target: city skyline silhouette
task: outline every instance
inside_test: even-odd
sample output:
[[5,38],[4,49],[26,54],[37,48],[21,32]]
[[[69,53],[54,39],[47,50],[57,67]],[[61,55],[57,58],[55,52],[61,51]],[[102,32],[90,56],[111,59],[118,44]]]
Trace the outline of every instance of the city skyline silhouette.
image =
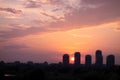
[[[106,64],[103,64],[103,54],[101,50],[96,50],[95,55],[96,55],[95,60],[96,58],[94,65],[92,62],[92,56],[88,54],[86,55],[85,56],[85,62],[83,65],[81,62],[81,56],[82,56],[80,52],[76,52],[72,55],[74,55],[74,63],[72,64],[70,63],[70,59],[69,54],[63,54],[62,57],[62,62],[56,63],[47,64],[49,63],[46,61],[42,63],[35,63],[31,61],[29,61],[26,63],[21,63],[20,61],[16,61],[11,63],[5,63],[4,61],[0,61],[0,79],[5,80],[32,80],[36,79],[41,80],[57,80],[55,79],[62,80],[60,79],[64,80],[69,79],[69,80],[80,79],[86,80],[91,79],[96,80],[112,80],[110,79],[119,80],[120,78],[119,74],[120,72],[120,65],[116,65],[115,62],[115,56],[111,54],[107,55],[106,60]],[[108,74],[109,76],[109,77],[107,76]],[[82,75],[83,74],[85,75]],[[117,76],[114,76],[115,75]]]
[[[61,61],[55,63],[58,64],[59,62],[62,63],[64,65],[74,64],[75,65],[79,65],[83,64],[87,66],[93,66],[91,65],[102,66],[104,65],[109,66],[114,66],[119,64],[115,64],[115,56],[112,54],[110,54],[105,57],[104,57],[106,61],[105,62],[104,64],[103,61],[103,57],[102,53],[103,55],[102,50],[96,50],[95,55],[95,61],[93,64],[93,59],[91,55],[90,54],[86,54],[84,58],[84,63],[81,63],[81,53],[79,52],[75,52],[73,55],[75,56],[71,58],[75,58],[73,59],[73,63],[70,63],[71,57],[70,58],[69,54],[63,54],[62,59]],[[33,64],[35,62],[31,61],[26,62],[29,64]],[[47,64],[49,63],[45,60],[45,61],[41,63],[43,63]],[[19,61],[14,61],[15,64],[16,63],[22,63]],[[2,63],[6,63],[3,61],[4,60],[0,61]],[[13,63],[14,62],[9,62],[9,63]],[[42,62],[37,62],[40,63]],[[50,64],[52,64],[51,62]]]
[[[112,54],[107,55],[106,59],[106,63],[104,64],[103,65],[103,60],[102,51],[100,50],[96,50],[95,56],[96,54],[95,59],[95,63],[92,63],[92,56],[88,54],[86,55],[85,56],[85,63],[83,63],[84,65],[89,66],[89,67],[93,65],[93,64],[98,67],[102,67],[104,65],[111,67],[111,66],[115,66],[115,56]],[[77,65],[81,65],[81,56],[80,52],[75,52],[74,55],[74,63],[72,64]],[[63,61],[62,63],[65,65],[69,65],[70,63],[70,61],[69,54],[64,54],[62,60],[63,58],[62,62]]]

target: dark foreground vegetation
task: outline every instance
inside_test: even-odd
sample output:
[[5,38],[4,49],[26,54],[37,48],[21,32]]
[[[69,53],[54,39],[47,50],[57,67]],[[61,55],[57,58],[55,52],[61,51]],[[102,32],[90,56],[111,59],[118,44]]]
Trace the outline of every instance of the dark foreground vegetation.
[[1,61],[0,66],[0,80],[120,80],[120,66],[115,66],[111,67],[101,66],[97,67],[93,65],[88,67],[89,66],[81,65],[77,66],[73,65],[54,64],[49,64],[49,65],[46,63],[40,64],[36,63],[32,64],[34,63],[26,63],[28,64],[16,62],[17,63],[2,63]]

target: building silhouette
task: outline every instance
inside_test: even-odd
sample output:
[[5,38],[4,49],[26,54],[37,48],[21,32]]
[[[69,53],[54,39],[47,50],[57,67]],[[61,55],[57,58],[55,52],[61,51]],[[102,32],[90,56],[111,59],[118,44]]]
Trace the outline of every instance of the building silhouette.
[[85,58],[85,65],[87,66],[91,66],[92,62],[92,58],[91,55],[86,55]]
[[74,64],[77,65],[81,64],[81,60],[80,56],[81,58],[80,52],[75,52],[74,57]]
[[115,56],[113,55],[108,55],[106,59],[106,65],[109,67],[111,67],[115,65]]
[[69,55],[68,54],[64,54],[63,57],[63,63],[64,65],[68,65],[69,63]]
[[98,66],[102,66],[103,64],[103,60],[102,51],[100,50],[96,50],[95,59],[95,65]]

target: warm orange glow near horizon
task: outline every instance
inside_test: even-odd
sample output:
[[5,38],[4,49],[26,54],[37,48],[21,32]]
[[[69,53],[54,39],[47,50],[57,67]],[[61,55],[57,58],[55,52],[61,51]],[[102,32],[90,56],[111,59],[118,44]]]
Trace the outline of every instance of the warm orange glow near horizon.
[[[106,51],[112,52],[112,48],[116,47],[115,48],[116,54],[118,50],[119,51],[116,46],[119,39],[116,38],[118,38],[119,34],[116,34],[119,32],[114,31],[114,27],[112,26],[113,24],[103,27],[105,26],[101,25],[103,26],[93,27],[79,29],[75,29],[67,31],[55,32],[51,33],[39,34],[39,33],[36,35],[30,35],[18,38],[14,38],[12,43],[16,43],[23,44],[27,46],[29,46],[29,48],[22,49],[20,50],[24,50],[23,51],[30,48],[32,50],[34,50],[40,53],[35,53],[33,54],[41,55],[41,50],[44,51],[52,51],[57,53],[55,54],[59,54],[60,56],[56,56],[56,59],[60,61],[60,57],[62,56],[62,54],[66,53],[73,56],[74,52],[78,51],[79,52],[84,56],[84,55],[89,54],[94,55],[95,51],[98,49],[104,50],[108,55],[108,52]],[[70,63],[74,63],[74,59],[72,56],[70,59]],[[83,60],[81,57],[81,63],[84,63],[84,57]],[[107,47],[111,48],[109,49],[109,51]],[[100,30],[99,31],[99,32],[96,31]],[[96,35],[99,34],[99,36]],[[114,36],[113,37],[113,38],[110,37]],[[111,26],[109,27],[107,26]],[[115,37],[116,39],[114,39]],[[109,42],[108,40],[109,38]],[[53,53],[52,55],[54,55]],[[103,31],[104,30],[106,31]],[[109,35],[110,34],[112,35]],[[110,46],[111,45],[113,46]]]

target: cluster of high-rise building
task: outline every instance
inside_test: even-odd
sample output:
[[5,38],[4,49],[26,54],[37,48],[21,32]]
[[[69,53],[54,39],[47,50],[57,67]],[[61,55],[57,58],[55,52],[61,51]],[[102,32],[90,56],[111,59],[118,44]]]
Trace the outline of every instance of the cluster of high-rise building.
[[[102,66],[103,64],[103,58],[102,51],[100,50],[96,50],[95,57],[95,65],[98,66]],[[106,58],[106,66],[114,66],[115,64],[115,56],[113,55],[108,55]],[[74,64],[76,65],[80,65],[81,63],[81,56],[80,52],[75,52],[74,55]],[[87,66],[91,66],[92,64],[92,56],[90,55],[86,55],[85,58],[85,65]],[[67,65],[68,63],[69,65],[69,55],[68,54],[64,54],[63,57],[63,64]]]

